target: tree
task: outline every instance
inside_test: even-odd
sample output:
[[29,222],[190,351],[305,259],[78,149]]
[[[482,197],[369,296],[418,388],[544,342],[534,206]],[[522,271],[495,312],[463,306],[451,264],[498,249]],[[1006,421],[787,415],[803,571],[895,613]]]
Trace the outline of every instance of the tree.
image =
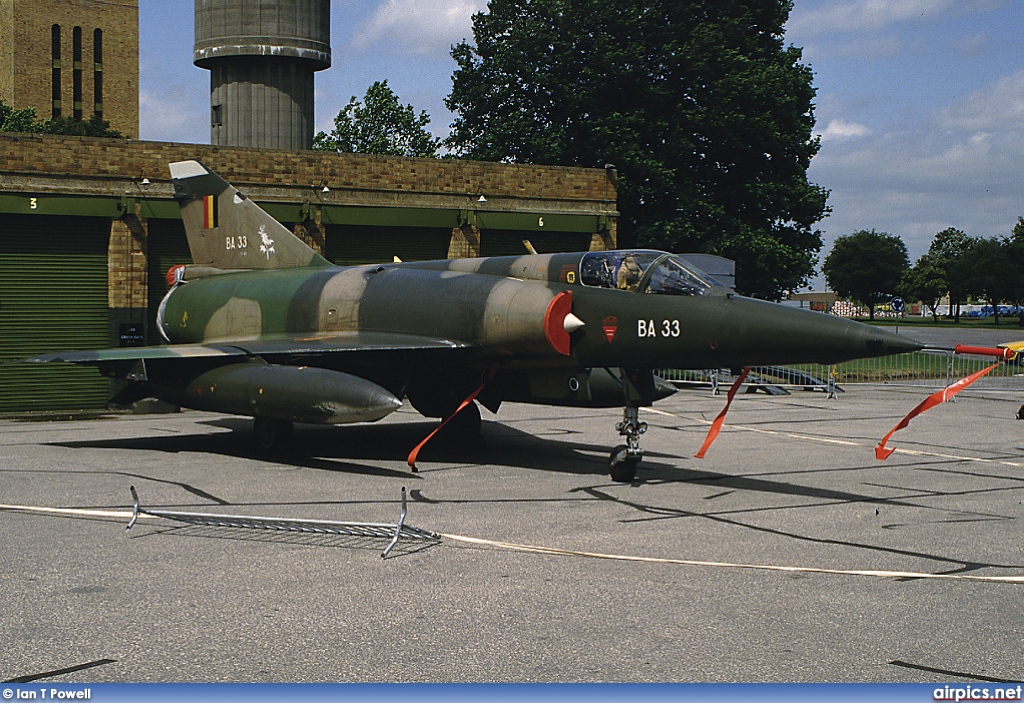
[[0,99],[0,132],[29,132],[38,131],[36,127],[38,124],[35,109],[31,107],[17,110],[5,104]]
[[123,136],[119,131],[111,129],[108,121],[94,113],[89,120],[75,119],[71,117],[52,118],[41,123],[39,131],[43,133],[78,136],[86,136],[119,138]]
[[901,287],[906,294],[914,299],[921,300],[931,311],[933,321],[938,322],[937,308],[940,300],[947,292],[949,288],[944,269],[936,263],[932,255],[926,254],[918,259],[913,268],[909,269],[904,277]]
[[473,15],[474,44],[460,42],[451,52],[458,65],[446,105],[457,114],[447,146],[456,154],[483,160],[599,167],[615,164],[617,175],[620,242],[674,250],[715,253],[737,260],[737,280],[742,291],[771,299],[802,284],[812,274],[822,235],[811,226],[826,214],[827,190],[807,182],[806,171],[820,144],[812,135],[814,90],[810,68],[800,64],[801,50],[783,45],[783,32],[792,4],[789,0],[761,1],[717,0],[489,0],[487,11]]
[[979,239],[974,242],[968,254],[970,279],[969,284],[972,290],[984,298],[992,306],[995,325],[999,324],[999,304],[1013,297],[1018,277],[1010,265],[1009,240],[994,237],[987,239]]
[[868,306],[870,319],[874,320],[874,308],[897,292],[909,263],[906,244],[897,236],[882,232],[862,230],[852,234],[839,237],[834,244],[832,250],[825,260],[823,270],[829,287],[840,295],[850,297]]
[[929,247],[928,253],[936,264],[944,271],[946,280],[949,286],[949,316],[955,317],[955,321],[959,324],[960,312],[960,303],[966,301],[969,291],[970,252],[975,240],[963,232],[954,228],[948,228],[937,233]]
[[[1024,303],[1024,217],[1019,217],[1010,236],[1007,240],[1007,252],[1009,265],[1013,273],[1014,283],[1009,299],[1019,307]],[[1024,313],[1019,316],[1024,327]]]
[[330,133],[320,132],[314,137],[313,150],[345,153],[361,153],[413,157],[436,157],[440,144],[440,139],[433,137],[425,126],[431,122],[428,113],[422,110],[417,117],[411,105],[401,105],[397,96],[390,88],[386,80],[373,83],[368,89],[361,104],[354,95],[334,119],[335,128]]
[[87,121],[70,117],[53,118],[43,121],[37,120],[35,108],[31,107],[16,110],[0,102],[0,132],[16,132],[41,133],[80,136],[93,136],[117,138],[123,137],[119,131],[111,129],[110,122],[95,114]]

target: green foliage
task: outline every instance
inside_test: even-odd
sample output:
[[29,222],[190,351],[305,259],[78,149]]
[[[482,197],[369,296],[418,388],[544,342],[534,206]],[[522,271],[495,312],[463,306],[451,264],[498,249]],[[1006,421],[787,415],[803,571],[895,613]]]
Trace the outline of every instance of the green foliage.
[[733,0],[489,0],[488,11],[473,16],[474,45],[463,42],[452,49],[458,66],[446,104],[457,116],[447,146],[457,154],[483,160],[618,168],[619,242],[673,250],[715,253],[737,260],[737,280],[745,292],[773,299],[807,281],[822,240],[813,225],[827,213],[827,191],[807,182],[806,171],[820,144],[812,135],[814,90],[810,68],[800,64],[801,50],[783,45],[783,29],[792,5],[788,0],[753,2]]
[[1008,261],[1007,265],[1013,273],[1014,281],[1008,300],[1018,305],[1024,303],[1024,218],[1018,216],[1018,220],[1006,242],[1006,248]]
[[32,132],[39,131],[37,127],[39,123],[37,121],[35,109],[31,107],[17,110],[7,105],[0,101],[0,132]]
[[1008,239],[994,237],[987,239],[976,239],[968,253],[967,264],[971,289],[983,298],[993,307],[995,323],[999,322],[998,304],[1012,298],[1019,276],[1019,271],[1015,271],[1010,264],[1010,243]]
[[950,307],[951,313],[955,309],[955,320],[959,322],[960,304],[966,301],[970,292],[970,252],[976,240],[965,233],[954,228],[946,228],[935,235],[927,253],[933,258],[936,265],[942,269],[949,287]]
[[335,128],[330,133],[320,132],[314,137],[313,150],[345,153],[360,153],[412,157],[436,157],[441,142],[425,128],[431,120],[425,110],[417,116],[411,105],[401,106],[397,95],[390,89],[386,81],[372,83],[361,104],[354,95],[334,119]]
[[831,289],[840,295],[850,297],[868,306],[870,319],[873,319],[875,307],[898,291],[909,264],[906,244],[897,236],[873,230],[862,230],[852,234],[839,237],[834,244],[831,253],[826,257],[823,268],[826,280]]
[[110,123],[94,113],[89,120],[80,120],[69,117],[53,118],[43,122],[39,131],[44,133],[64,135],[122,138],[120,131],[110,129]]
[[932,255],[924,254],[906,273],[901,284],[901,290],[910,298],[920,300],[931,310],[933,320],[937,322],[937,307],[941,298],[946,295],[949,288],[944,269],[937,263]]
[[92,136],[118,138],[123,137],[119,131],[110,129],[110,123],[95,114],[86,121],[69,117],[53,118],[43,121],[37,120],[35,108],[31,107],[16,110],[6,105],[0,100],[0,132],[16,132],[39,133],[78,136]]
[[937,317],[934,311],[939,299],[949,293],[950,315],[960,322],[960,305],[970,299],[982,300],[992,305],[995,325],[999,323],[998,305],[1005,303],[1021,304],[1024,300],[1024,218],[1019,217],[1010,236],[984,239],[970,236],[955,228],[944,229],[935,235],[927,252],[904,277],[904,290],[908,295],[921,300],[932,309],[933,320]]

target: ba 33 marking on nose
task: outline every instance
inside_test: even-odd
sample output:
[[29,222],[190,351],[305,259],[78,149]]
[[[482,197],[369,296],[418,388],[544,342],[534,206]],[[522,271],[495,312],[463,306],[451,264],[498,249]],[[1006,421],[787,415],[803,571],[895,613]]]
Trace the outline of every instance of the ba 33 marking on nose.
[[681,327],[679,319],[663,319],[662,321],[638,319],[637,334],[638,338],[649,338],[654,337],[675,338],[681,336]]

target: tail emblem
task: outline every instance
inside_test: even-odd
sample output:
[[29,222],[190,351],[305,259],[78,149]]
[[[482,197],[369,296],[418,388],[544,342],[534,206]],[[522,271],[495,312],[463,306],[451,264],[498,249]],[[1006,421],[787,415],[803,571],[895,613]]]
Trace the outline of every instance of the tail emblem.
[[266,230],[266,225],[260,225],[259,232],[261,239],[260,252],[264,254],[269,261],[271,254],[276,254],[274,247],[274,240],[269,235]]

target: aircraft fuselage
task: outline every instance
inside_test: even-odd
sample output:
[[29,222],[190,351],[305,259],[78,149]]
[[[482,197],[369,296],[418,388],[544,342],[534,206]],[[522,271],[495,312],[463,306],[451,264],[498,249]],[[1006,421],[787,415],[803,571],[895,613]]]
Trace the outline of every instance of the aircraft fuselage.
[[[582,283],[581,262],[593,252],[426,262],[231,273],[201,277],[176,287],[166,298],[161,317],[162,332],[169,342],[189,344],[239,341],[301,335],[325,337],[341,333],[381,332],[451,340],[472,350],[467,356],[480,366],[509,367],[567,366],[586,367],[711,368],[811,362],[833,363],[849,359],[890,354],[919,348],[917,343],[860,323],[740,296],[720,286],[708,286],[690,294],[650,292],[651,273],[632,291]],[[570,312],[582,325],[567,330],[564,313]],[[568,295],[572,302],[561,300],[563,311],[551,310],[556,297]],[[564,334],[567,346],[551,338]]]

